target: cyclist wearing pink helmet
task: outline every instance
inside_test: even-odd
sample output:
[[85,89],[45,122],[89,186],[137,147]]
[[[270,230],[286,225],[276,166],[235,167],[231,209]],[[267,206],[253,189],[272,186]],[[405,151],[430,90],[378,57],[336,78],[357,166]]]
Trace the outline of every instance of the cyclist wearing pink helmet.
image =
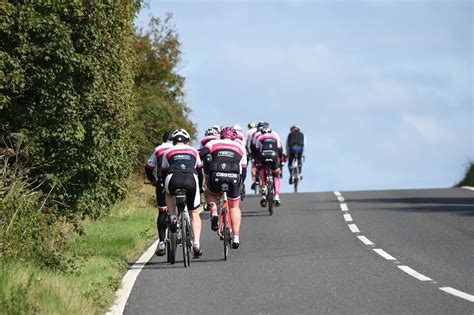
[[234,140],[238,138],[236,130],[230,127],[226,127],[221,130],[220,135],[221,139],[208,142],[200,154],[201,158],[211,160],[207,184],[207,190],[208,190],[212,216],[211,223],[211,229],[217,231],[218,226],[217,205],[217,195],[221,193],[221,187],[222,183],[227,183],[229,187],[228,193],[232,234],[232,248],[238,248],[240,243],[239,236],[241,220],[241,213],[239,205],[240,199],[240,190],[241,184],[245,181],[247,162],[246,150],[241,144]]

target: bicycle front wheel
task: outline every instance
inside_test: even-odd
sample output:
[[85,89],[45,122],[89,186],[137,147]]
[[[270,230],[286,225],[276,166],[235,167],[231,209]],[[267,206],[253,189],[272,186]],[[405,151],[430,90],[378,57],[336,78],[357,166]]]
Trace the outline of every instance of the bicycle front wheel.
[[187,259],[188,250],[187,237],[187,228],[188,230],[187,222],[184,217],[184,215],[182,215],[181,218],[181,239],[183,255],[183,261],[185,269],[188,265],[189,265]]
[[268,205],[268,209],[271,217],[272,214],[273,216],[273,212],[274,200],[273,202],[274,195],[274,191],[273,180],[271,179],[268,184],[267,186],[268,188],[267,197]]
[[231,243],[230,236],[230,230],[227,223],[228,223],[228,209],[224,207],[222,212],[223,214],[223,233],[224,253],[224,260],[226,261],[228,257],[230,248],[230,241]]

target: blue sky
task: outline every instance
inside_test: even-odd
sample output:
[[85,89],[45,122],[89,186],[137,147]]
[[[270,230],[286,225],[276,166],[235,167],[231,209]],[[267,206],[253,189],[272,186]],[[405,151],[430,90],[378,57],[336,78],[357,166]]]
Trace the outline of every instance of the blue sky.
[[[198,126],[200,134],[212,124],[239,124],[245,127],[249,121],[267,120],[282,138],[286,138],[290,125],[298,122],[307,138],[306,161],[303,172],[305,177],[300,189],[309,191],[448,187],[461,179],[468,161],[474,158],[473,5],[471,1],[184,1],[152,1],[140,13],[136,21],[137,26],[145,26],[151,15],[161,17],[167,12],[171,12],[182,43],[182,60],[180,72],[186,79],[186,102],[193,111],[191,118]],[[291,190],[285,175],[282,191]]]

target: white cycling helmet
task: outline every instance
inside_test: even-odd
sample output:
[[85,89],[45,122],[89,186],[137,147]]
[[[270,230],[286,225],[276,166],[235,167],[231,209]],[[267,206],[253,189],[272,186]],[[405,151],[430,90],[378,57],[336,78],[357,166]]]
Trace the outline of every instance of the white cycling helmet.
[[264,127],[263,129],[262,127],[261,134],[271,133],[272,131],[272,129],[268,127]]
[[233,130],[234,129],[237,131],[243,131],[242,127],[241,126],[236,124],[236,125],[233,126]]
[[221,131],[221,127],[218,125],[214,125],[210,128],[212,128],[218,131],[219,134]]
[[205,132],[205,136],[218,136],[220,134],[219,131],[214,128],[208,128]]
[[183,142],[189,142],[190,138],[190,136],[188,132],[184,129],[180,128],[172,132],[171,138],[174,143]]

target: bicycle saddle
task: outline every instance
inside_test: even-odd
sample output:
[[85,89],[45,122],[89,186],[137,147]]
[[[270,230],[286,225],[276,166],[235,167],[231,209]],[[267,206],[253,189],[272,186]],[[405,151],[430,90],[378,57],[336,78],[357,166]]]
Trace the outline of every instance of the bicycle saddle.
[[229,188],[228,184],[226,183],[222,183],[221,187],[221,191],[223,192],[227,192]]
[[187,193],[185,189],[176,189],[175,193],[176,201],[177,204],[185,204],[186,202],[187,197]]

